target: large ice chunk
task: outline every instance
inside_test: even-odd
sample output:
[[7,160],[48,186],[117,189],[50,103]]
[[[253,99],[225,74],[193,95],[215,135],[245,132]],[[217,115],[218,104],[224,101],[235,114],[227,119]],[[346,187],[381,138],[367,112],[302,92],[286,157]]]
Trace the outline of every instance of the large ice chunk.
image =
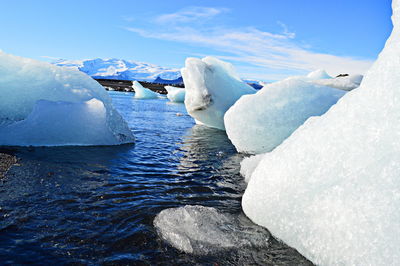
[[167,97],[171,102],[182,103],[184,102],[185,98],[185,88],[181,88],[170,86],[165,86],[165,88],[167,91]]
[[135,94],[134,98],[141,99],[154,99],[159,97],[159,94],[149,89],[144,87],[137,81],[133,81],[132,84],[132,88],[134,89],[135,93]]
[[270,151],[280,144],[296,129],[301,125],[311,116],[317,116],[323,114],[345,94],[344,91],[328,87],[313,84],[301,78],[289,78],[280,82],[269,84],[253,95],[246,95],[240,98],[225,114],[225,123],[226,131],[228,136],[239,152],[251,153],[255,154]]
[[196,121],[196,123],[224,130],[224,122],[223,118],[225,113],[242,95],[256,93],[255,89],[243,82],[236,73],[232,65],[212,57],[206,57],[202,59],[192,58],[186,59],[185,67],[181,71],[186,90],[185,106],[188,112]]
[[310,119],[289,137],[285,142],[270,153],[265,154],[252,175],[242,201],[244,211],[253,221],[268,228],[273,234],[319,265],[398,265],[400,258],[399,248],[400,244],[400,122],[400,0],[393,0],[393,31],[378,59],[365,76],[360,87],[348,93],[323,116]]
[[69,69],[30,59],[10,55],[0,51],[0,145],[83,145],[112,145],[133,142],[134,138],[126,123],[112,106],[111,100],[104,88],[94,80],[80,71]]
[[183,207],[168,209],[164,210],[158,214],[154,220],[154,225],[163,239],[179,250],[190,253],[203,254],[215,253],[222,249],[236,249],[251,248],[267,248],[270,235],[268,231],[261,227],[256,226],[244,217],[237,216],[227,213],[222,213],[214,208],[208,207],[187,205]]

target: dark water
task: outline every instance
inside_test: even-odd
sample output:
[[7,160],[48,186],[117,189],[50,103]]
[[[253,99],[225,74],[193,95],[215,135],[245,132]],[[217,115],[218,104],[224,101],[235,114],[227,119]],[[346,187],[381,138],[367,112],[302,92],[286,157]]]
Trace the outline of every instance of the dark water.
[[112,92],[113,103],[128,122],[136,137],[135,145],[111,147],[20,148],[11,150],[20,160],[18,166],[14,166],[0,183],[0,264],[92,265],[190,265],[194,264],[217,265],[251,265],[255,264],[272,265],[290,265],[309,264],[306,260],[295,251],[271,238],[269,249],[250,250],[243,255],[232,249],[209,255],[193,255],[180,252],[161,240],[153,226],[153,219],[163,209],[188,205],[200,205],[213,207],[223,212],[242,215],[240,201],[246,185],[239,173],[239,166],[242,156],[237,153],[224,132],[195,125],[182,104],[170,104],[165,99],[149,100],[133,100],[132,94]]

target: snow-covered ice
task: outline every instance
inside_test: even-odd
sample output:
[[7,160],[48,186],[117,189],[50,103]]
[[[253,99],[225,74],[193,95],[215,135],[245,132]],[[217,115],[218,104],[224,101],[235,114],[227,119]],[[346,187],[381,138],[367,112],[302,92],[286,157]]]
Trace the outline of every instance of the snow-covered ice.
[[348,93],[323,116],[310,119],[272,152],[266,153],[252,174],[242,201],[243,210],[253,221],[267,228],[276,236],[319,265],[398,265],[400,258],[399,248],[400,244],[400,122],[400,0],[393,0],[393,31],[378,59],[366,74],[359,88]]
[[170,86],[165,86],[165,88],[167,91],[168,92],[167,97],[171,102],[182,103],[184,102],[185,98],[185,88],[182,88]]
[[159,97],[159,94],[149,89],[144,87],[137,81],[133,81],[132,84],[132,88],[134,89],[135,93],[135,94],[134,98],[141,99],[154,99]]
[[185,104],[188,113],[195,119],[196,123],[224,130],[225,129],[223,117],[226,111],[244,94],[251,94],[257,91],[242,81],[236,73],[232,65],[212,57],[206,57],[202,59],[192,58],[186,58],[185,66],[181,71],[185,86],[186,91]]
[[103,87],[87,75],[76,70],[69,69],[26,58],[10,55],[0,51],[0,145],[23,146],[27,145],[38,146],[61,145],[113,145],[134,142],[134,136],[123,119],[113,107],[109,96]]
[[159,213],[154,220],[154,225],[162,238],[176,248],[187,253],[204,254],[215,253],[222,249],[227,249],[231,248],[241,250],[246,248],[267,248],[270,235],[268,231],[261,227],[253,225],[246,217],[237,216],[227,213],[223,213],[214,208],[209,207],[185,205],[187,206],[176,208],[166,209]]
[[255,154],[270,151],[281,143],[295,130],[306,121],[309,117],[323,114],[345,94],[344,91],[324,86],[316,85],[300,77],[293,77],[282,81],[269,84],[253,95],[246,95],[240,98],[226,113],[224,118],[227,135],[239,152]]

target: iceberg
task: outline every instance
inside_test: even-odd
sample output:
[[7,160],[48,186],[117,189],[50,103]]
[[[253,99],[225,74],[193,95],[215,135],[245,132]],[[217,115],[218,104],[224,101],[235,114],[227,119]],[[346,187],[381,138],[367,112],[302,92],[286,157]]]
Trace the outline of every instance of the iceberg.
[[120,115],[113,107],[111,100],[104,88],[94,80],[85,74],[78,71],[26,58],[10,55],[0,51],[0,91],[1,95],[0,108],[0,145],[7,146],[50,146],[73,145],[114,145],[134,142],[134,137],[127,124]]
[[316,80],[312,82],[315,84],[321,85],[348,91],[350,91],[354,89],[359,87],[364,76],[360,75],[352,75],[350,76],[342,77],[338,77],[330,79],[326,79]]
[[242,207],[247,216],[256,223],[269,229],[272,234],[297,250],[318,265],[397,265],[400,260],[399,246],[400,224],[400,131],[400,0],[393,0],[393,31],[377,60],[366,74],[359,88],[347,93],[340,101],[321,117],[310,118],[283,143],[270,153],[266,153],[253,171],[242,201]]
[[307,79],[302,77],[293,77],[285,80],[267,85],[255,94],[242,96],[226,113],[224,118],[227,135],[239,152],[257,154],[270,151],[280,144],[288,137],[311,116],[317,116],[323,114],[345,94],[345,91],[340,90],[307,82]]
[[165,86],[165,88],[167,91],[167,97],[171,102],[182,103],[184,102],[185,98],[185,88],[181,88],[170,86]]
[[318,69],[308,74],[307,77],[309,79],[315,80],[324,79],[330,79],[332,78],[326,71],[322,69]]
[[348,91],[350,91],[360,86],[363,76],[358,74],[350,75],[339,76],[335,78],[333,78],[329,75],[327,74],[325,70],[320,69],[312,72],[308,74],[305,78],[305,80],[313,83],[319,85],[326,86],[343,90]]
[[149,89],[144,87],[137,81],[133,81],[132,84],[132,85],[133,90],[134,88],[135,94],[134,98],[139,99],[155,99],[159,97],[159,94]]
[[187,206],[176,208],[166,209],[160,212],[154,219],[154,225],[162,239],[163,239],[176,248],[184,252],[204,255],[217,252],[224,249],[236,249],[253,248],[267,248],[269,243],[268,241],[270,237],[268,230],[253,224],[243,215],[243,217],[237,216],[227,213],[223,213],[214,208],[210,207],[197,206],[185,205]]
[[207,125],[206,126],[225,130],[224,121],[224,114],[242,95],[255,93],[257,91],[241,80],[236,73],[232,65],[212,57],[206,57],[202,59],[192,58],[186,58],[185,66],[181,71],[185,86],[186,92],[185,101],[185,105],[188,112],[195,120],[197,124]]

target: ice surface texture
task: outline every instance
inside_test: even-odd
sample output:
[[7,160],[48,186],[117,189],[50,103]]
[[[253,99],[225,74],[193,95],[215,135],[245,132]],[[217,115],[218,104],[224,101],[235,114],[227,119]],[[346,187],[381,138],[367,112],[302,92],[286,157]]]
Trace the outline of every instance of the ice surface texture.
[[168,92],[167,97],[171,102],[182,103],[184,102],[185,98],[185,89],[171,86],[165,86],[165,88],[167,91]]
[[10,55],[0,51],[0,145],[24,146],[29,145],[36,146],[69,145],[112,145],[133,142],[134,138],[126,123],[113,107],[109,96],[102,86],[85,74],[81,72],[30,59]]
[[306,81],[306,78],[294,77],[275,83],[269,84],[253,95],[246,95],[240,98],[225,114],[225,123],[226,131],[228,136],[239,152],[242,152],[255,154],[270,151],[280,144],[295,130],[301,125],[311,116],[316,116],[324,113],[344,95],[344,91],[324,86],[316,85]]
[[223,117],[225,113],[242,95],[255,93],[255,89],[243,82],[236,73],[232,65],[212,57],[206,57],[202,59],[192,58],[186,59],[185,67],[181,71],[185,86],[186,92],[185,105],[188,112],[196,121],[196,123],[223,130],[225,129]]
[[190,206],[188,205],[183,207],[164,210],[155,217],[154,224],[163,239],[179,250],[189,253],[204,254],[215,253],[222,249],[232,248],[237,249],[242,249],[247,247],[264,248],[268,247],[269,234],[267,230],[251,223],[247,218],[220,212],[214,208],[199,206]]
[[132,84],[132,88],[133,88],[135,92],[135,96],[134,97],[138,99],[154,99],[159,97],[159,94],[149,89],[144,87],[137,81],[133,81]]
[[400,0],[393,0],[393,31],[378,59],[367,73],[360,87],[348,93],[323,116],[310,119],[272,152],[266,154],[252,174],[242,202],[244,212],[255,222],[267,228],[276,236],[319,265],[396,265],[400,260],[400,212],[400,100]]

